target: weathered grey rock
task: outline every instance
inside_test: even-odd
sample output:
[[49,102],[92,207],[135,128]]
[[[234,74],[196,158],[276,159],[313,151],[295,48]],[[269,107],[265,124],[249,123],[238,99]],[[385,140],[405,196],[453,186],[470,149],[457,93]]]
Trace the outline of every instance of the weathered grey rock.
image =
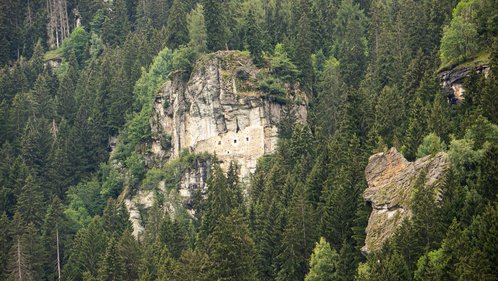
[[[223,170],[227,170],[231,162],[238,165],[241,178],[245,179],[256,169],[257,159],[276,150],[278,138],[278,124],[282,115],[284,105],[269,99],[265,93],[259,91],[259,84],[267,71],[254,66],[249,55],[234,51],[222,51],[206,55],[197,62],[188,81],[184,81],[182,73],[173,73],[155,96],[152,115],[150,119],[152,142],[144,156],[146,167],[161,167],[169,161],[178,158],[184,149],[194,153],[206,153],[215,154]],[[164,192],[169,215],[175,212],[175,204],[180,203],[189,208],[193,191],[207,189],[206,182],[209,171],[209,161],[196,161],[193,166],[184,171],[177,189],[172,193],[162,182],[156,190],[139,190],[127,196],[124,201],[128,209],[136,238],[144,231],[140,211],[152,207],[155,192]],[[299,83],[285,85],[286,94],[285,99],[289,101],[297,121],[302,123],[306,122],[307,108],[307,99],[305,93],[300,89]]]
[[468,77],[475,72],[481,74],[487,75],[489,71],[489,66],[486,64],[482,64],[472,67],[463,67],[444,71],[440,73],[440,80],[444,91],[447,96],[450,103],[454,104],[459,102],[464,99],[464,94],[465,90],[463,87],[463,83],[464,79]]
[[376,154],[370,157],[369,162],[365,170],[365,176],[368,183],[368,188],[364,191],[363,198],[372,205],[372,210],[366,230],[366,240],[362,252],[368,253],[379,250],[382,246],[394,233],[403,220],[410,218],[412,214],[411,207],[411,199],[415,182],[422,173],[426,171],[425,186],[425,192],[433,192],[439,181],[447,172],[449,165],[447,154],[442,152],[434,156],[426,156],[413,162],[408,162],[395,148],[391,148],[389,151]]
[[[181,151],[185,149],[195,153],[208,152],[216,155],[225,171],[232,161],[239,166],[241,178],[245,177],[255,170],[258,158],[275,151],[277,145],[278,135],[277,125],[281,118],[283,105],[272,101],[262,92],[258,90],[258,75],[262,71],[253,65],[251,58],[239,52],[229,51],[223,51],[207,55],[198,61],[188,81],[183,81],[181,75],[175,75],[163,85],[155,100],[154,113],[151,122],[153,139],[152,150],[156,159],[164,160],[178,157]],[[287,100],[303,100],[302,104],[294,106],[298,122],[306,122],[306,96],[297,85],[286,85]],[[170,138],[167,142],[163,141],[165,137]],[[169,143],[169,147],[160,144]]]

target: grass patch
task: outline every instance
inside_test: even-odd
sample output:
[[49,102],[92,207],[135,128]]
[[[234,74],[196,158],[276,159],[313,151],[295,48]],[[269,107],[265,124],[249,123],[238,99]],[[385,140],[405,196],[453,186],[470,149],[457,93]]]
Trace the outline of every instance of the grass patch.
[[58,48],[58,49],[51,50],[46,52],[44,56],[44,60],[47,61],[55,59],[62,59],[63,52],[62,48]]
[[474,67],[480,65],[489,63],[490,59],[490,54],[489,50],[484,50],[475,55],[468,59],[462,62],[457,63],[453,62],[450,62],[444,65],[441,65],[437,72],[440,72],[450,70],[456,70],[464,68],[469,68]]

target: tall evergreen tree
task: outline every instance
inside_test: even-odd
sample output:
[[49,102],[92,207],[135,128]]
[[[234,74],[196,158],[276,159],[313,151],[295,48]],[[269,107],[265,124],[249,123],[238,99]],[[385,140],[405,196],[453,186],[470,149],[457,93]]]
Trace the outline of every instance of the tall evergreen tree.
[[319,242],[316,243],[315,247],[311,256],[310,263],[310,271],[306,276],[304,280],[307,281],[319,281],[336,280],[337,262],[339,258],[337,253],[323,237],[321,237]]
[[221,50],[225,49],[228,42],[227,30],[226,23],[226,17],[224,7],[224,1],[214,0],[203,0],[204,11],[204,15],[207,33],[207,46],[208,50],[213,51]]
[[170,10],[169,9],[169,14],[166,27],[166,31],[168,35],[166,44],[169,48],[174,49],[178,48],[179,46],[186,45],[188,42],[187,8],[185,1],[179,0],[174,0]]
[[208,274],[210,280],[256,280],[254,261],[254,243],[249,234],[248,226],[238,209],[233,209],[228,215],[224,215],[219,218],[219,222],[214,228],[212,232],[208,237],[206,250],[209,257],[209,263]]

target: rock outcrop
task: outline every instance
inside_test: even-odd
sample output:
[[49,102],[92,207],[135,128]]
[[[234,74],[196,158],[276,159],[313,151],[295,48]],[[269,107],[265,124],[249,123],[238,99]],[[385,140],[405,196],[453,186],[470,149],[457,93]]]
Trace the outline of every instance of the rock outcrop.
[[426,156],[413,162],[408,162],[395,148],[391,148],[389,151],[376,154],[370,157],[369,162],[365,170],[365,174],[368,186],[363,195],[364,199],[371,204],[372,210],[366,230],[366,240],[361,252],[368,253],[373,252],[380,249],[382,246],[394,233],[403,220],[411,218],[412,213],[411,208],[411,200],[414,188],[415,182],[424,171],[425,173],[425,192],[434,192],[434,189],[447,172],[449,165],[448,157],[446,153],[439,153],[434,156]]
[[[216,155],[225,171],[232,161],[239,166],[241,178],[245,177],[255,170],[258,158],[275,151],[278,138],[277,126],[282,115],[283,104],[271,100],[266,93],[259,90],[260,76],[265,76],[264,70],[256,68],[249,57],[243,53],[232,51],[224,51],[207,55],[198,61],[188,81],[183,81],[181,75],[176,75],[164,84],[155,99],[154,114],[151,123],[153,139],[152,150],[155,159],[165,160],[177,157],[183,149],[195,153],[207,152]],[[306,121],[306,96],[297,85],[285,85],[286,99],[292,102],[297,121]],[[301,100],[300,104],[296,103],[297,100]]]
[[463,83],[464,79],[468,77],[473,73],[477,73],[486,75],[489,71],[489,66],[486,64],[480,64],[473,67],[462,67],[444,71],[440,73],[440,78],[444,91],[447,96],[450,103],[455,104],[463,100],[464,96],[465,89],[463,87]]
[[[152,143],[147,148],[144,156],[146,167],[163,167],[170,161],[181,158],[181,154],[186,150],[197,155],[206,153],[215,155],[225,172],[233,161],[238,167],[241,180],[246,179],[256,168],[258,158],[274,152],[277,148],[278,136],[278,124],[284,113],[284,106],[288,105],[297,122],[305,123],[307,117],[306,96],[297,83],[284,83],[279,81],[278,85],[285,93],[279,92],[278,98],[260,90],[260,84],[266,79],[272,79],[268,69],[257,68],[247,54],[235,51],[222,51],[206,55],[198,60],[188,80],[183,73],[172,73],[169,80],[165,82],[155,97],[152,115],[150,120]],[[142,211],[151,207],[154,201],[154,194],[158,192],[171,199],[167,206],[170,214],[175,212],[175,206],[179,201],[190,212],[191,195],[194,190],[205,190],[210,161],[195,161],[191,166],[183,170],[174,193],[162,181],[155,190],[138,190],[126,197],[125,201],[134,229],[134,234],[137,238],[144,230],[142,223]]]

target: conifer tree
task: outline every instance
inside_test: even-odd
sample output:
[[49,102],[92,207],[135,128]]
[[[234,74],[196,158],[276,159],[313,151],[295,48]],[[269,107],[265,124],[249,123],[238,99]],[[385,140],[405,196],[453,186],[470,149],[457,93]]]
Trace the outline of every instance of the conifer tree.
[[417,97],[412,107],[409,120],[408,127],[404,143],[403,149],[402,149],[406,158],[411,161],[415,159],[417,150],[422,141],[422,140],[425,135],[424,127],[425,129],[427,125],[426,118],[427,114],[428,115],[425,109],[425,105],[420,97]]
[[130,229],[125,229],[125,230],[117,243],[116,249],[119,256],[118,260],[121,260],[124,271],[123,272],[123,280],[130,280],[128,281],[138,280],[139,276],[139,263],[136,261],[139,261],[141,257],[141,254],[139,242],[133,236]]
[[100,261],[103,256],[107,246],[107,234],[104,229],[102,219],[96,215],[92,220],[88,226],[79,230],[74,239],[73,246],[64,269],[64,276],[74,279],[80,279],[86,271],[87,275],[95,278],[98,276],[98,272]]
[[23,185],[20,191],[20,194],[17,201],[16,210],[22,216],[23,220],[27,223],[33,223],[38,226],[42,225],[44,213],[44,195],[38,180],[33,175],[29,174],[25,180]]
[[297,30],[296,46],[296,50],[294,54],[294,60],[296,64],[299,68],[301,72],[301,77],[303,85],[308,89],[311,89],[311,85],[313,78],[313,69],[311,59],[312,49],[311,30],[310,21],[307,13],[303,13],[298,23]]
[[174,273],[174,281],[191,281],[206,280],[206,274],[208,258],[206,254],[197,250],[186,249],[182,253],[178,261],[175,266]]
[[278,258],[282,264],[277,276],[276,280],[302,280],[307,272],[308,260],[313,248],[313,243],[316,238],[316,233],[313,208],[307,200],[303,184],[298,184],[295,188],[293,197],[289,207],[288,221],[282,236],[282,248]]
[[227,215],[222,215],[219,219],[219,221],[207,239],[206,248],[209,259],[208,275],[210,280],[256,280],[254,261],[254,243],[249,234],[248,226],[238,209],[234,209]]
[[204,52],[207,47],[207,33],[204,15],[204,7],[201,3],[197,3],[196,7],[189,13],[187,17],[189,37],[189,46],[192,47],[200,52]]
[[255,16],[252,10],[249,10],[246,16],[245,20],[246,28],[245,37],[245,41],[248,47],[248,49],[252,56],[253,60],[256,66],[262,66],[263,60],[262,53],[263,49],[262,34],[261,30],[255,18]]
[[60,117],[64,117],[71,126],[75,119],[75,115],[77,110],[77,106],[75,97],[76,87],[79,75],[78,70],[79,67],[76,58],[76,56],[73,51],[70,55],[68,62],[68,67],[66,72],[59,84],[59,87],[57,93],[57,111]]
[[338,264],[337,263],[339,257],[337,253],[323,237],[321,237],[319,242],[316,243],[311,257],[309,266],[310,270],[306,276],[304,280],[307,281],[315,281],[340,280],[336,279],[337,269]]
[[363,76],[364,69],[366,64],[366,43],[365,28],[366,20],[362,10],[360,10],[359,5],[350,0],[343,0],[337,12],[337,15],[334,21],[335,30],[334,31],[336,53],[340,63],[339,69],[343,80],[345,82],[350,86],[357,87]]
[[124,280],[124,265],[122,260],[118,253],[117,241],[116,241],[115,237],[111,237],[108,242],[107,247],[104,254],[103,254],[98,273],[98,280],[103,281],[115,281]]
[[225,49],[228,41],[227,31],[226,24],[226,17],[223,5],[223,1],[215,0],[203,0],[204,11],[204,15],[207,33],[207,46],[208,50],[212,51],[216,51]]
[[50,279],[61,278],[61,270],[66,239],[69,234],[68,227],[68,223],[64,213],[62,203],[58,197],[54,197],[49,207],[45,216],[42,228],[42,240],[46,250],[47,255],[47,259],[44,266],[46,276]]
[[0,274],[2,274],[3,275],[7,259],[8,259],[8,253],[11,246],[12,241],[11,241],[9,233],[9,220],[5,212],[4,211],[0,217],[0,225],[4,226],[0,229]]
[[167,20],[166,31],[168,35],[166,45],[171,49],[176,49],[179,47],[188,43],[188,36],[187,13],[187,9],[186,5],[183,0],[174,0],[170,10],[169,11],[169,15]]

